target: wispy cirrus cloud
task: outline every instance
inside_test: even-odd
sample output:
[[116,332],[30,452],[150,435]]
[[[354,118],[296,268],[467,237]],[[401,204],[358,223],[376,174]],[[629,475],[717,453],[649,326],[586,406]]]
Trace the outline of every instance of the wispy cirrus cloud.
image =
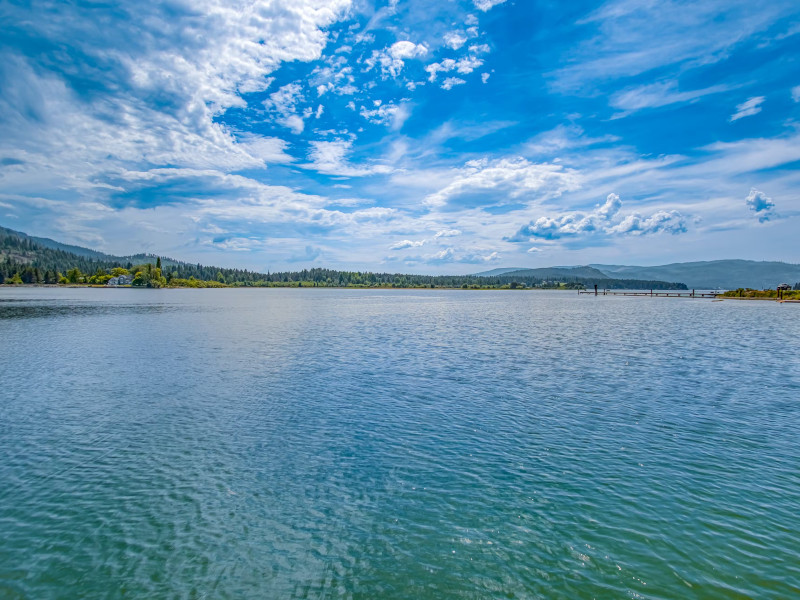
[[[748,2],[716,0],[689,5],[671,0],[656,2],[636,0],[611,0],[578,22],[593,34],[569,51],[567,65],[551,73],[553,85],[558,91],[584,93],[593,90],[595,85],[614,80],[638,76],[657,69],[669,69],[677,73],[724,60],[732,49],[743,41],[765,31],[793,10],[789,2],[776,2],[767,6],[756,5]],[[657,38],[658,44],[650,43]]]
[[733,122],[745,117],[752,116],[761,112],[765,99],[764,95],[750,98],[736,107],[736,112],[730,116],[729,122]]
[[388,165],[377,163],[366,164],[357,166],[350,163],[347,158],[353,146],[353,141],[340,139],[331,141],[316,141],[311,143],[311,148],[309,155],[311,162],[302,166],[325,174],[349,177],[361,177],[370,175],[391,173],[393,169]]
[[700,89],[680,91],[676,81],[662,82],[650,83],[623,90],[614,94],[610,100],[610,106],[628,112],[632,112],[644,109],[655,108],[693,101],[709,95],[721,93],[730,90],[730,85],[716,85]]

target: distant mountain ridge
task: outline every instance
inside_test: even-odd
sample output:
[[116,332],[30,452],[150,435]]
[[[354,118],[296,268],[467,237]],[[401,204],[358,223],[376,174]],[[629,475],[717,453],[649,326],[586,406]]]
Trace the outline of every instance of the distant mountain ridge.
[[[599,279],[609,279],[617,277],[611,277],[596,268],[589,266],[578,266],[574,267],[557,267],[526,269],[515,270],[502,274],[505,276],[513,276],[523,278],[561,279],[568,278]],[[618,277],[624,279],[643,279],[645,278],[623,277]],[[661,281],[668,281],[665,278]]]
[[781,283],[795,284],[800,281],[800,265],[775,261],[757,261],[732,259],[728,260],[702,261],[670,264],[654,266],[635,266],[595,264],[589,265],[612,277],[643,279],[657,279],[684,282],[689,288],[702,289],[736,289],[740,287],[757,289],[774,288]]
[[757,289],[774,288],[781,283],[795,284],[800,281],[800,265],[777,261],[756,261],[737,259],[728,260],[701,261],[650,266],[593,264],[581,266],[562,266],[530,269],[522,268],[499,268],[479,273],[475,276],[533,277],[552,278],[571,277],[601,279],[654,280],[686,283],[689,288],[700,289],[736,289],[740,287]]

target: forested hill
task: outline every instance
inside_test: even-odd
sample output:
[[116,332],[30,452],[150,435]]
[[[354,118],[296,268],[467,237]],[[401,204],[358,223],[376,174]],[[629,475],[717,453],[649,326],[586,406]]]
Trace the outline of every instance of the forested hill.
[[143,277],[134,279],[151,287],[163,285],[186,285],[199,286],[198,282],[209,284],[250,286],[254,285],[275,286],[303,285],[345,287],[387,287],[514,288],[537,287],[579,289],[597,284],[603,288],[686,289],[683,284],[667,282],[609,278],[592,268],[571,269],[535,269],[487,276],[469,275],[461,276],[384,273],[341,271],[319,268],[288,272],[264,273],[187,263],[147,254],[119,257],[42,238],[36,238],[23,233],[0,227],[0,283],[71,283],[102,284],[123,271],[132,275],[142,273]]
[[676,263],[649,267],[635,266],[594,264],[590,266],[602,272],[610,277],[644,279],[667,279],[685,282],[690,288],[709,289],[720,288],[724,289],[749,288],[759,289],[774,288],[781,283],[793,284],[800,281],[800,265],[774,261],[728,260]]
[[78,269],[82,274],[93,275],[100,271],[109,272],[117,267],[132,271],[138,266],[159,262],[163,264],[165,272],[175,278],[210,280],[226,283],[241,282],[255,282],[264,279],[262,274],[240,269],[223,269],[216,267],[186,263],[149,254],[140,254],[124,257],[113,256],[80,247],[67,245],[45,238],[37,238],[9,229],[0,227],[0,284],[18,274],[24,283],[58,283],[62,275],[73,269]]

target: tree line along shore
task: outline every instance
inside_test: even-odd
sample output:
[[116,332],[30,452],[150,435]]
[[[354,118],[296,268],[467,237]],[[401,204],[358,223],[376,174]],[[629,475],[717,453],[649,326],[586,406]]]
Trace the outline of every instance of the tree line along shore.
[[[119,287],[170,288],[290,287],[388,288],[513,289],[560,289],[569,290],[586,289],[587,281],[563,281],[529,278],[522,278],[518,281],[511,277],[453,276],[441,276],[342,271],[323,269],[306,269],[299,271],[261,274],[229,269],[218,269],[213,278],[202,278],[204,267],[191,265],[178,267],[164,266],[158,257],[155,263],[111,267],[107,269],[98,266],[93,272],[87,273],[76,267],[69,268],[65,273],[55,270],[42,270],[38,267],[12,265],[0,262],[0,284],[13,285],[51,285],[108,287],[110,283]],[[648,282],[656,284],[656,290],[665,282]],[[124,281],[121,285],[115,284],[114,279]],[[622,284],[622,280],[612,283]]]

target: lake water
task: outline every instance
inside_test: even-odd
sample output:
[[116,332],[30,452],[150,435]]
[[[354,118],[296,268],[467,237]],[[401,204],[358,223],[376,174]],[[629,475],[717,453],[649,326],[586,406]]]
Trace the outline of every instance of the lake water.
[[783,599],[800,597],[800,306],[761,302],[579,296],[576,292],[391,290],[255,289],[191,290],[3,289],[0,293],[0,598],[257,598],[565,598]]

